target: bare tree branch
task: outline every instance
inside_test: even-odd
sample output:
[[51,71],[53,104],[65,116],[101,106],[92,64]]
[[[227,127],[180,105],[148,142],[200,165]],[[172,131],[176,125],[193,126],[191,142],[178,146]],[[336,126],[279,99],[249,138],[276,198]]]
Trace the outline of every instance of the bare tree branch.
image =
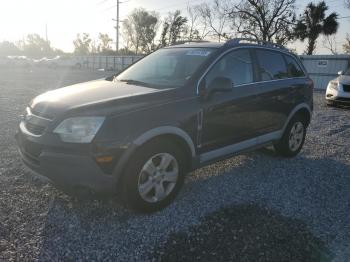
[[196,6],[197,11],[200,15],[201,21],[205,26],[205,28],[209,30],[206,33],[206,35],[210,35],[215,37],[220,42],[223,38],[227,39],[232,35],[229,25],[230,20],[229,13],[227,12],[230,0],[214,0],[214,4],[210,5],[206,3],[201,5]]
[[330,51],[333,55],[334,55],[338,54],[337,49],[337,45],[335,36],[326,35],[325,37],[324,35],[323,42],[323,47]]
[[344,0],[345,2],[346,7],[350,9],[350,0]]
[[343,46],[343,49],[345,53],[350,54],[350,35],[348,34],[347,33],[346,42]]
[[230,9],[230,16],[233,22],[233,29],[234,27],[241,36],[252,36],[255,38],[267,41],[274,41],[284,45],[288,40],[292,39],[292,30],[296,18],[295,13],[295,0],[246,0]]

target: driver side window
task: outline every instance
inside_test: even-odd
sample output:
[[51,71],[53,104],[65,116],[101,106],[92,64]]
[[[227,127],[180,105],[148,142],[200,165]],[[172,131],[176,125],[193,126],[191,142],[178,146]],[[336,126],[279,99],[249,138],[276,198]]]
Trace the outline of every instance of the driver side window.
[[253,82],[253,69],[252,60],[248,49],[243,49],[237,50],[231,52],[227,54],[216,63],[211,69],[205,78],[207,88],[213,80],[218,77],[222,77],[229,78],[232,82],[234,86],[251,83]]

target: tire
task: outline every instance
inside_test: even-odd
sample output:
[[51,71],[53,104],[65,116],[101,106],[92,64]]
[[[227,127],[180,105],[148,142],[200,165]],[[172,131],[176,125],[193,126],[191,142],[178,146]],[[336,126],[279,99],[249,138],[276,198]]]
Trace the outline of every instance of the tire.
[[288,124],[286,129],[282,137],[278,142],[274,144],[274,148],[277,154],[284,157],[293,157],[297,155],[301,150],[303,146],[305,139],[306,133],[306,129],[307,125],[305,119],[299,115],[297,115],[292,118]]
[[127,166],[123,175],[122,184],[122,190],[121,190],[123,202],[126,206],[140,212],[154,212],[162,209],[171,203],[178,193],[183,184],[186,171],[186,162],[185,155],[178,146],[166,140],[151,142],[143,146],[133,155]]

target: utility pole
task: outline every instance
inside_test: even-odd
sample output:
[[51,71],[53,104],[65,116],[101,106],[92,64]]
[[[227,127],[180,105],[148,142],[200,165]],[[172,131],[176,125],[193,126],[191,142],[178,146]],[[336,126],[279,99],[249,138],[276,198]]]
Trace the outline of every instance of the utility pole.
[[45,32],[46,38],[46,42],[48,42],[48,27],[46,22],[45,27]]
[[119,50],[119,6],[121,2],[119,1],[121,0],[117,0],[117,6],[116,4],[117,9],[116,14],[116,19],[112,19],[116,22],[116,28],[115,26],[116,30],[116,52],[120,51]]
[[48,26],[46,22],[45,27],[45,33],[46,43],[46,47],[44,47],[48,49],[46,50],[45,51],[47,54],[50,49],[50,43],[48,37]]

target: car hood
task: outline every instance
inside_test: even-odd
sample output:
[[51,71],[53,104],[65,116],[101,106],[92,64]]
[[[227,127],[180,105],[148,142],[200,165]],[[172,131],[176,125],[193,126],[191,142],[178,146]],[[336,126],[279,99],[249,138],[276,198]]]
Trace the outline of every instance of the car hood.
[[[135,85],[131,85],[126,83],[103,80],[96,80],[88,82],[65,87],[43,93],[32,100],[30,107],[34,113],[38,113],[49,118],[53,118],[58,115],[69,111],[83,109],[87,112],[91,108],[97,110],[107,104],[113,104],[115,109],[115,103],[119,101],[119,104],[125,104],[125,101],[129,98],[134,98],[142,95],[158,93],[170,89],[158,89]],[[128,108],[130,109],[130,104]]]
[[344,84],[350,84],[350,76],[348,75],[342,75],[338,77],[338,79],[339,83]]

